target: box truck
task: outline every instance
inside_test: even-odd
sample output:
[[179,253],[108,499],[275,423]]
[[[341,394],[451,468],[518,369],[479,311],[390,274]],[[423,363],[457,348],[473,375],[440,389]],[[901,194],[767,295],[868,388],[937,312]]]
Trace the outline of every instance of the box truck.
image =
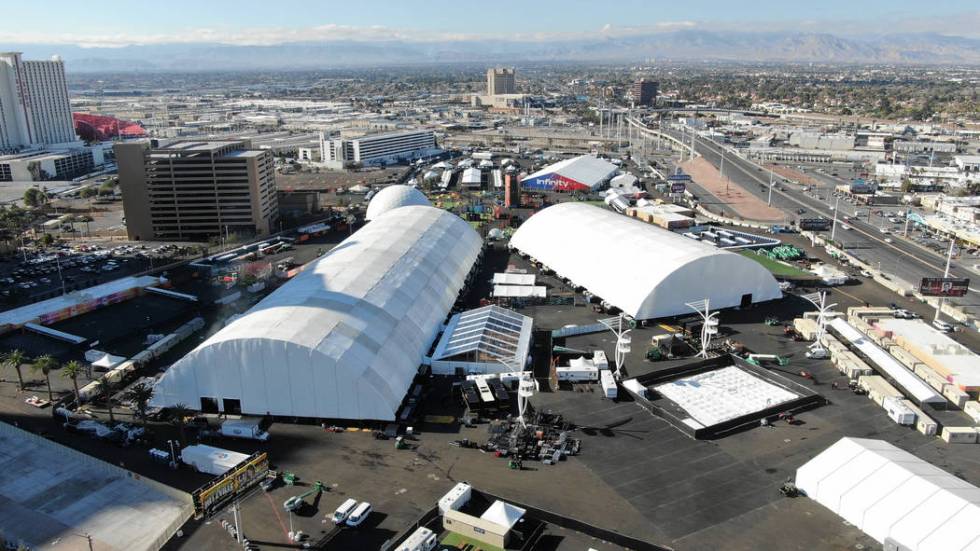
[[270,436],[268,432],[261,430],[261,420],[252,418],[244,418],[240,419],[229,419],[223,422],[220,429],[220,433],[224,436],[257,440],[262,441],[267,441]]

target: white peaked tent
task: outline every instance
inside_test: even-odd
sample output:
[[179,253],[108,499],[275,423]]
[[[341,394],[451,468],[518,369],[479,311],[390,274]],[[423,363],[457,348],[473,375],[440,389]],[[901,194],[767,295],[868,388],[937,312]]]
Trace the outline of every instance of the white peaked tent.
[[370,201],[365,214],[365,219],[370,221],[391,210],[405,206],[416,205],[431,206],[430,202],[422,192],[412,186],[399,184],[389,186],[379,191]]
[[152,404],[159,407],[182,403],[196,409],[202,406],[202,398],[214,399],[222,411],[240,405],[241,413],[321,418],[392,420],[426,352],[430,348],[481,250],[481,238],[465,221],[447,211],[425,206],[407,206],[390,211],[369,223],[230,324],[211,337],[171,367],[157,384]]
[[568,202],[551,206],[530,217],[512,236],[510,245],[637,319],[649,319],[691,313],[686,303],[709,299],[712,309],[740,306],[744,300],[754,303],[781,298],[781,289],[771,273],[758,263],[748,258],[608,210],[582,203]]
[[796,485],[810,497],[859,528],[889,549],[908,551],[980,551],[980,489],[885,441],[844,437],[797,470]]

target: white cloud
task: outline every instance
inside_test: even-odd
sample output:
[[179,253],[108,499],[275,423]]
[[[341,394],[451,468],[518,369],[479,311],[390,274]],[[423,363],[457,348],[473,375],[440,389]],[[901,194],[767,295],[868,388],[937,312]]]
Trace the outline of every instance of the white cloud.
[[593,32],[544,32],[500,34],[445,32],[378,26],[355,27],[330,23],[297,28],[279,27],[256,27],[252,28],[216,27],[191,28],[171,33],[141,34],[120,32],[114,33],[69,33],[54,35],[47,32],[18,32],[0,29],[0,44],[69,44],[89,48],[116,48],[134,45],[211,43],[234,45],[273,45],[298,42],[361,41],[378,42],[388,40],[419,43],[449,41],[488,40],[531,41],[540,42],[608,37],[623,37],[691,29],[747,31],[782,31],[825,32],[837,34],[855,34],[901,32],[936,32],[941,34],[980,37],[980,12],[970,12],[954,18],[922,18],[867,21],[790,21],[775,23],[732,23],[684,21],[664,21],[642,26],[618,26],[608,23]]

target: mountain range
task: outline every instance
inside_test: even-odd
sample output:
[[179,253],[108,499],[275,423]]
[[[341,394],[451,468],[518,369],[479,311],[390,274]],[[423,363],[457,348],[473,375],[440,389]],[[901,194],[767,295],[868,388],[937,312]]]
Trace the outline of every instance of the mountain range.
[[64,58],[69,72],[262,70],[276,69],[303,70],[416,64],[586,62],[644,63],[652,60],[864,64],[980,65],[980,39],[936,34],[915,33],[857,36],[843,36],[827,33],[751,32],[687,29],[673,31],[612,37],[606,36],[544,40],[500,40],[476,39],[428,41],[421,35],[418,40],[293,42],[271,45],[235,45],[204,43],[133,45],[120,47],[86,47],[62,44],[0,44],[0,49],[23,51],[26,58],[42,58],[57,54]]

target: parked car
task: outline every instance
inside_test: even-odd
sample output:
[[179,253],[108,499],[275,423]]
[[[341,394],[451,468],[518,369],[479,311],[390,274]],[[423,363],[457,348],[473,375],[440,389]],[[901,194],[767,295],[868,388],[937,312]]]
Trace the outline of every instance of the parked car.
[[937,319],[932,322],[933,327],[940,331],[944,333],[950,333],[954,331],[954,327],[950,324],[941,320]]

